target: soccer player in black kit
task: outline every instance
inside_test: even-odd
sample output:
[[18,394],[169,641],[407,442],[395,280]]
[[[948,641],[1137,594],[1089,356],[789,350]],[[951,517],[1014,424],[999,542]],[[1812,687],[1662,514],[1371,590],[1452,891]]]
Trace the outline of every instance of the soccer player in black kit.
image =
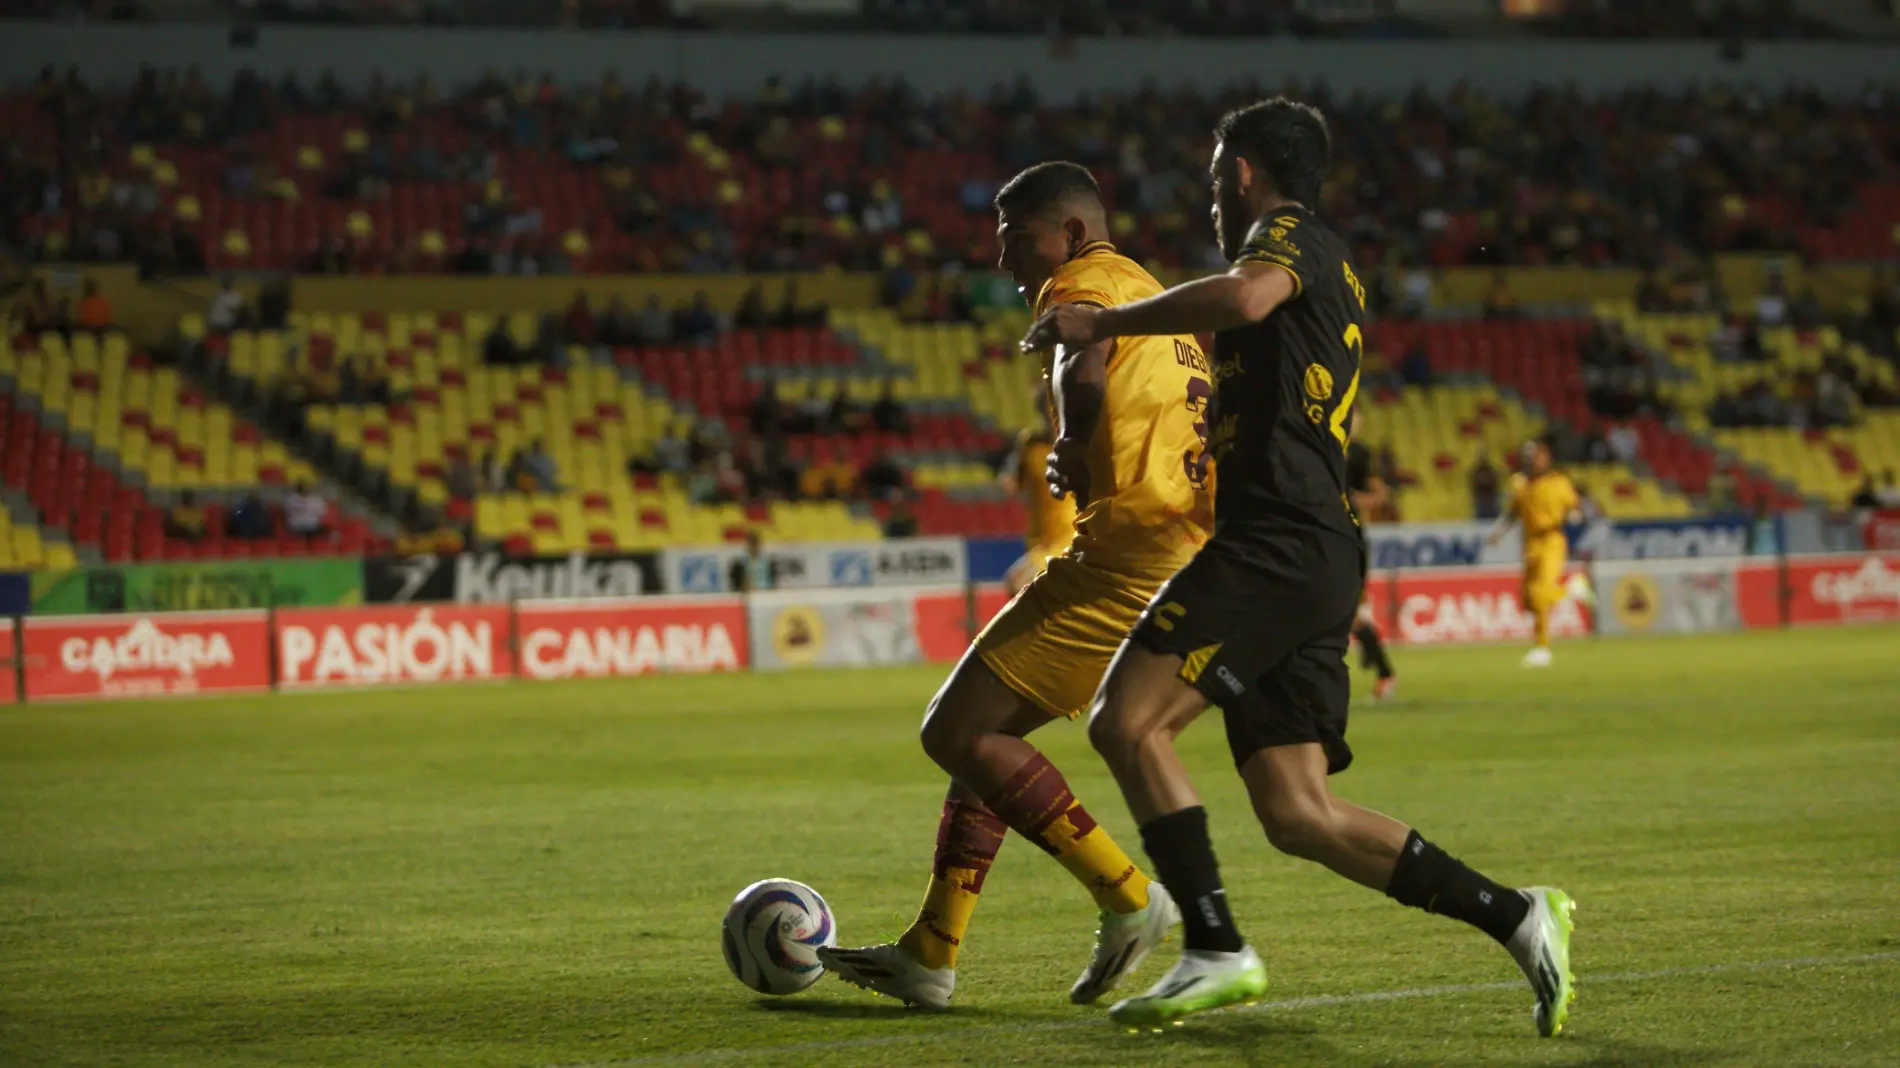
[[[1375,472],[1372,450],[1358,439],[1363,417],[1363,406],[1353,405],[1349,419],[1350,440],[1346,452],[1346,479],[1348,491],[1359,526],[1362,548],[1369,554],[1364,525],[1373,510],[1383,506],[1391,492],[1384,479]],[[1368,599],[1363,592],[1351,636],[1360,648],[1363,667],[1375,670],[1378,676],[1373,691],[1374,700],[1385,700],[1391,696],[1396,680],[1395,670],[1385,647]]]
[[1364,550],[1347,496],[1346,451],[1363,345],[1364,293],[1342,242],[1314,212],[1331,154],[1325,120],[1309,106],[1276,97],[1226,115],[1218,125],[1212,166],[1213,222],[1231,271],[1112,309],[1065,304],[1045,311],[1025,336],[1024,347],[1086,346],[1111,337],[1215,331],[1215,400],[1207,420],[1216,466],[1215,533],[1194,558],[1159,591],[1112,662],[1092,705],[1089,732],[1129,801],[1155,872],[1182,908],[1185,946],[1180,962],[1149,991],[1114,1005],[1110,1016],[1130,1027],[1155,1026],[1199,1011],[1259,997],[1267,987],[1263,963],[1238,933],[1222,887],[1203,808],[1172,742],[1210,703],[1221,706],[1232,754],[1270,844],[1409,905],[1470,923],[1505,945],[1532,983],[1538,1032],[1559,1033],[1572,1000],[1570,898],[1552,887],[1510,888],[1478,874],[1399,821],[1335,797],[1327,780],[1353,759],[1345,738],[1350,682],[1344,659],[1363,589]]

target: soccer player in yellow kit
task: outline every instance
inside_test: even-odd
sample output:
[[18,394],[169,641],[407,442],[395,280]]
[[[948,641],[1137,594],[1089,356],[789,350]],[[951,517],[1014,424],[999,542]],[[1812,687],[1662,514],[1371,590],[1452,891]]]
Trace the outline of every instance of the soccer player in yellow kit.
[[1554,469],[1549,446],[1541,441],[1526,443],[1523,453],[1524,469],[1509,481],[1507,507],[1488,540],[1495,545],[1514,523],[1523,526],[1523,575],[1520,597],[1522,607],[1534,617],[1534,644],[1523,660],[1525,667],[1547,667],[1553,662],[1549,642],[1549,614],[1567,595],[1594,604],[1594,593],[1581,573],[1567,584],[1563,581],[1568,549],[1563,525],[1575,514],[1580,497],[1568,475]]
[[[847,982],[923,1007],[949,1007],[958,955],[987,873],[1007,831],[1013,829],[1059,861],[1088,891],[1101,915],[1094,956],[1070,991],[1071,1001],[1091,1004],[1135,968],[1179,921],[1179,910],[1162,885],[1152,882],[1076,799],[1059,770],[1024,736],[1051,720],[1076,718],[1087,708],[1111,659],[1157,589],[1205,543],[1214,523],[1205,413],[1212,391],[1207,359],[1193,337],[1164,335],[1055,348],[1050,373],[1057,434],[1044,465],[1047,483],[1076,500],[1073,540],[1035,575],[975,640],[927,711],[921,738],[925,751],[952,779],[938,831],[932,876],[916,921],[895,943],[818,951],[823,963]],[[1007,182],[996,197],[1002,268],[1012,274],[1038,313],[1055,304],[1081,302],[1109,308],[1160,293],[1159,282],[1106,241],[1106,215],[1097,185],[1085,167],[1045,162]]]
[[1024,499],[1027,514],[1026,552],[1006,573],[1004,581],[1011,594],[1015,595],[1046,569],[1049,560],[1066,550],[1074,539],[1077,510],[1073,497],[1050,494],[1045,478],[1048,458],[1053,447],[1053,434],[1048,425],[1049,403],[1046,387],[1039,392],[1038,409],[1045,424],[1022,432],[1001,478],[1006,489]]

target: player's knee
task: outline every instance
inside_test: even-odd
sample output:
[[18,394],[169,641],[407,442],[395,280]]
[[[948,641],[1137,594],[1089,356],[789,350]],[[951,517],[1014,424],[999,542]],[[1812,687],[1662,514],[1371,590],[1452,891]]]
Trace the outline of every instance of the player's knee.
[[1087,727],[1089,740],[1094,749],[1113,767],[1127,766],[1133,762],[1135,754],[1145,740],[1140,731],[1136,730],[1121,705],[1106,694],[1098,694],[1092,704]]
[[1279,851],[1294,856],[1309,859],[1324,853],[1324,848],[1334,835],[1335,822],[1328,798],[1300,795],[1269,798],[1256,805],[1256,814],[1270,844]]
[[971,744],[970,734],[951,711],[941,692],[932,699],[920,728],[920,743],[925,753],[941,768],[954,774],[954,768],[960,765]]

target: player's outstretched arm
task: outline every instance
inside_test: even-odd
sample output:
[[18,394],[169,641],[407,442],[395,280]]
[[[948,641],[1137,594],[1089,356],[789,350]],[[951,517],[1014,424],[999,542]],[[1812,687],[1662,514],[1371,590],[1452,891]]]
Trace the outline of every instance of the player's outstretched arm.
[[1083,346],[1064,345],[1058,348],[1052,371],[1058,435],[1049,455],[1046,475],[1052,495],[1059,497],[1073,493],[1078,507],[1086,507],[1090,490],[1086,460],[1087,448],[1101,422],[1106,400],[1106,364],[1115,344],[1111,339]]
[[1021,343],[1024,351],[1036,351],[1058,344],[1082,346],[1117,337],[1206,333],[1236,328],[1260,321],[1299,292],[1293,273],[1271,262],[1245,262],[1224,274],[1179,285],[1147,299],[1109,308],[1064,303],[1051,307],[1032,325]]

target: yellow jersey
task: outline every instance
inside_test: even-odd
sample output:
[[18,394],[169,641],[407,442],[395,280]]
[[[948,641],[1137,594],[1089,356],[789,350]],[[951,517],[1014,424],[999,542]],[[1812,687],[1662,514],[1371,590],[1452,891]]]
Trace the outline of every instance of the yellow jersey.
[[[1213,394],[1208,361],[1194,336],[1121,337],[1107,359],[1104,414],[1087,449],[1090,503],[1076,515],[1073,552],[1091,567],[1139,578],[1165,578],[1180,568],[1209,537],[1213,524],[1213,473],[1207,447],[1207,405]],[[1091,242],[1053,273],[1032,302],[1036,315],[1058,303],[1084,303],[1110,307],[1154,296],[1164,288],[1143,268],[1104,242]]]
[[1533,478],[1520,474],[1513,476],[1509,484],[1511,511],[1522,525],[1526,545],[1555,536],[1561,538],[1566,517],[1578,506],[1579,496],[1572,482],[1563,473],[1552,470]]
[[1026,544],[1031,548],[1044,547],[1058,553],[1068,547],[1074,535],[1076,508],[1072,497],[1057,498],[1051,495],[1046,478],[1046,463],[1052,444],[1045,433],[1025,429],[1019,439],[1015,477],[1019,493],[1024,499],[1027,516]]

